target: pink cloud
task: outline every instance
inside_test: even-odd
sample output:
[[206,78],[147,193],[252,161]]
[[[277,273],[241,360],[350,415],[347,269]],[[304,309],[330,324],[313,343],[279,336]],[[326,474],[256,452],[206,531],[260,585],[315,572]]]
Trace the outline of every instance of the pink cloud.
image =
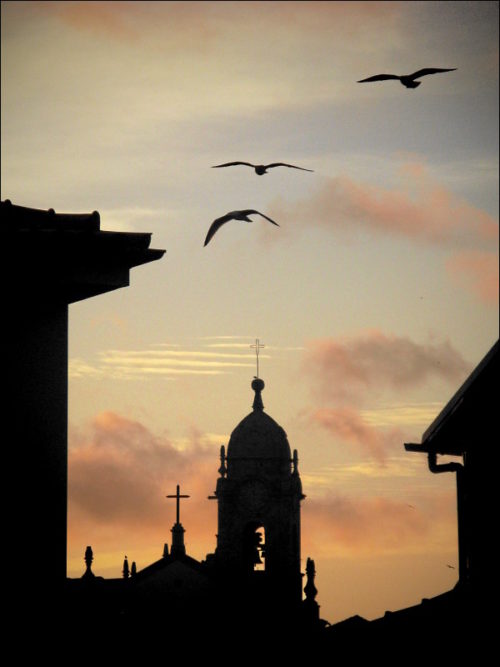
[[452,278],[457,284],[473,293],[481,299],[485,303],[497,306],[499,297],[499,275],[498,256],[489,253],[477,251],[461,252],[452,257],[447,261],[446,268]]
[[365,422],[358,411],[350,407],[341,407],[339,408],[320,408],[313,411],[311,415],[311,420],[325,429],[336,438],[353,445],[362,453],[368,454],[381,464],[385,463],[389,448],[397,443],[400,447],[404,437],[401,429],[393,428],[388,431],[373,427]]
[[50,1],[34,3],[33,11],[46,13],[55,17],[60,21],[75,30],[128,43],[140,41],[166,48],[198,48],[206,42],[212,42],[218,34],[210,10],[205,2],[129,2],[125,0],[97,1],[54,2]]
[[340,229],[351,232],[356,229],[408,237],[422,242],[459,246],[466,244],[478,246],[494,243],[498,236],[498,223],[491,215],[461,199],[432,179],[423,164],[411,163],[403,167],[400,172],[403,182],[400,189],[389,189],[364,183],[356,182],[347,176],[339,176],[328,180],[317,192],[307,199],[289,204],[277,200],[269,209],[270,216],[286,220],[297,228],[314,225],[331,230]]
[[378,331],[372,331],[356,337],[337,339],[330,338],[311,341],[307,346],[304,362],[305,371],[313,381],[316,391],[323,397],[342,402],[362,399],[368,390],[388,388],[397,391],[419,386],[433,377],[455,383],[464,379],[470,367],[449,341],[433,344],[419,344],[407,338],[384,334]]
[[48,2],[40,4],[50,11],[62,21],[75,29],[104,35],[119,40],[134,41],[139,38],[140,32],[135,23],[141,12],[139,3],[132,3],[118,0],[114,2],[86,2],[82,1],[72,2]]
[[[69,515],[85,525],[99,525],[115,531],[144,529],[166,535],[175,518],[175,502],[166,500],[165,496],[175,492],[176,483],[191,496],[185,508],[185,516],[189,518],[190,528],[197,527],[207,535],[208,518],[212,513],[205,498],[213,491],[217,476],[218,453],[214,447],[207,447],[196,433],[191,434],[188,446],[181,450],[175,447],[167,437],[154,435],[142,424],[112,412],[105,412],[96,416],[91,425],[81,433],[71,433],[69,460]],[[73,535],[80,533],[78,525],[69,526]],[[215,523],[209,532],[212,537],[216,529]]]
[[158,3],[127,2],[120,0],[94,2],[89,0],[63,3],[55,2],[39,2],[37,8],[53,11],[64,21],[78,29],[102,32],[118,38],[131,37],[131,29],[138,17],[154,16],[154,21],[162,20],[168,32],[181,30],[186,34],[193,32],[201,36],[214,32],[217,25],[217,32],[241,28],[262,27],[272,30],[281,29],[332,33],[331,20],[335,21],[334,27],[341,37],[347,28],[351,34],[368,30],[375,24],[381,29],[391,29],[395,19],[401,16],[401,2],[343,2],[327,3],[321,0],[304,3],[288,2],[263,2],[259,3],[242,1],[231,5],[223,2],[209,3],[202,1]]

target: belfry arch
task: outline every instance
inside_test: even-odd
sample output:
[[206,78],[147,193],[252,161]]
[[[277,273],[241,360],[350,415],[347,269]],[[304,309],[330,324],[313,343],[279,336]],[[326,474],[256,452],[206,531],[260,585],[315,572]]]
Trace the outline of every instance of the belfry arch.
[[250,521],[244,526],[242,534],[243,546],[243,558],[249,573],[259,571],[265,571],[265,528],[262,522],[256,521]]

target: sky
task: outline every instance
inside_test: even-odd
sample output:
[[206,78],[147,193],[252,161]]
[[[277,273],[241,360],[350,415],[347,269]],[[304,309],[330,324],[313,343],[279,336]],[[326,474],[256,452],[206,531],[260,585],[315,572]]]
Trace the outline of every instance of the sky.
[[[162,260],[133,269],[129,287],[69,306],[69,463],[68,574],[83,575],[85,546],[93,545],[95,574],[120,577],[124,555],[140,569],[160,557],[175,519],[175,502],[166,499],[178,482],[189,497],[180,505],[188,554],[201,560],[216,547],[216,501],[208,500],[215,488],[220,447],[252,406],[251,380],[256,373],[255,339],[263,343],[259,359],[265,409],[286,431],[292,449],[297,449],[305,499],[302,504],[302,562],[314,558],[321,616],[332,623],[357,614],[371,619],[450,589],[457,581],[455,476],[430,474],[423,455],[405,452],[403,442],[415,442],[498,338],[498,2],[247,2],[2,2],[1,83],[1,197],[23,206],[73,213],[100,211],[102,229],[152,233],[151,247],[167,250]],[[421,87],[408,90],[396,80],[360,84],[359,80],[378,73],[408,74],[428,66],[455,70],[421,78]],[[254,214],[252,224],[230,221],[203,247],[208,228],[215,218],[239,209],[257,209],[277,222],[279,227]],[[212,170],[211,166],[237,160],[255,163],[287,162],[313,172],[278,167],[259,177],[246,165]]]

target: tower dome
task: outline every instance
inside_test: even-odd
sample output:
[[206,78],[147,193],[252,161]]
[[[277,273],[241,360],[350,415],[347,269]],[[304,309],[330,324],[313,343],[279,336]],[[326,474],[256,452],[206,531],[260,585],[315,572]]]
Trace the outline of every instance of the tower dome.
[[265,386],[263,380],[255,378],[251,385],[255,393],[252,412],[243,419],[232,432],[228,445],[227,456],[227,469],[229,478],[238,478],[252,476],[256,474],[276,476],[290,475],[291,469],[291,451],[285,431],[276,421],[264,412],[261,393]]

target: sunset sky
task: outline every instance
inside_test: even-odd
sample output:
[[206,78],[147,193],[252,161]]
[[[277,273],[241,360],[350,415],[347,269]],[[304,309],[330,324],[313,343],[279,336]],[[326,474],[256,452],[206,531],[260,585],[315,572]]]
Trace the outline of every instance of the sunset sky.
[[[160,557],[175,519],[175,503],[164,498],[179,485],[191,497],[180,506],[188,553],[199,560],[216,548],[216,501],[206,499],[215,490],[220,446],[252,406],[256,337],[265,345],[259,356],[265,409],[287,431],[291,449],[298,449],[305,499],[302,505],[302,557],[315,559],[321,616],[333,623],[356,613],[371,619],[450,589],[457,580],[455,476],[430,474],[423,455],[405,453],[403,442],[415,442],[498,337],[498,2],[2,2],[1,101],[2,197],[20,205],[69,213],[100,211],[102,230],[153,232],[151,247],[167,249],[162,260],[132,270],[130,287],[70,306],[69,391],[69,576],[82,575],[85,546],[93,545],[95,574],[119,577],[125,554],[140,569]],[[203,247],[210,222],[230,210],[256,208],[280,224],[278,228],[256,215],[253,224],[230,221]],[[361,84],[356,81],[378,73],[408,74],[428,66],[457,70],[425,77],[414,91],[394,80]],[[212,170],[210,166],[235,160],[263,163],[285,161],[314,171],[275,168],[261,178],[246,166]]]

